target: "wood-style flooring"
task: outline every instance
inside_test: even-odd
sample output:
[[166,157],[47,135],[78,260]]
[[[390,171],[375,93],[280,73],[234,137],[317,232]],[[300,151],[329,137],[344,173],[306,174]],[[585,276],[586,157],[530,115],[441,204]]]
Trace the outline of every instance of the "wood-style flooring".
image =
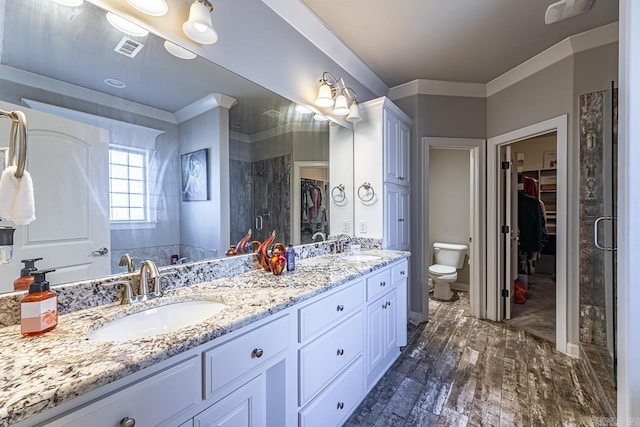
[[409,342],[394,365],[382,378],[348,420],[345,426],[515,426],[612,425],[604,417],[606,413],[602,402],[595,393],[582,363],[556,351],[553,344],[506,323],[498,323],[475,318],[470,316],[468,294],[460,293],[461,298],[453,302],[430,301],[430,322],[409,328]]

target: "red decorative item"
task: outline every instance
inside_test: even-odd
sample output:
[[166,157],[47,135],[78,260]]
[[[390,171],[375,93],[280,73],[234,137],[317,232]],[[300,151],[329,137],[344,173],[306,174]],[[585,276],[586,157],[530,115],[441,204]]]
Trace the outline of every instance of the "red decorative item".
[[274,275],[279,275],[283,272],[286,265],[286,259],[278,248],[274,248],[273,253],[269,261],[270,268]]
[[252,233],[252,229],[249,229],[247,233],[239,242],[236,247],[239,254],[244,254],[245,252],[245,247],[249,241],[251,237]]
[[269,264],[269,260],[268,249],[271,244],[277,235],[275,229],[270,236],[264,241],[263,241],[259,248],[258,253],[260,264],[266,271],[271,271]]

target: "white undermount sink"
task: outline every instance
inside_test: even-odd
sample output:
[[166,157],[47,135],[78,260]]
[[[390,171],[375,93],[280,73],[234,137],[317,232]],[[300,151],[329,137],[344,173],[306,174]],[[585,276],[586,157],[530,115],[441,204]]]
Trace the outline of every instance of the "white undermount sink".
[[382,258],[381,257],[377,255],[357,252],[350,252],[352,253],[347,253],[342,255],[340,258],[347,261],[352,261],[356,262],[365,261],[370,261],[378,259]]
[[200,300],[175,303],[152,308],[117,319],[88,334],[89,340],[104,341],[123,341],[144,338],[175,331],[179,329],[199,323],[217,314],[227,306],[220,302]]

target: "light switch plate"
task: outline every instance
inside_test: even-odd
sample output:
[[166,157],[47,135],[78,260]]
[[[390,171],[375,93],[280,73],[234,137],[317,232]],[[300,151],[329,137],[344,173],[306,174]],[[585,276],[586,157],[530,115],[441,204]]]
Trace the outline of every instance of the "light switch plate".
[[367,233],[367,224],[366,220],[360,220],[359,223],[359,232],[362,233]]
[[343,225],[343,232],[348,232],[350,231],[350,227],[349,220],[344,220]]

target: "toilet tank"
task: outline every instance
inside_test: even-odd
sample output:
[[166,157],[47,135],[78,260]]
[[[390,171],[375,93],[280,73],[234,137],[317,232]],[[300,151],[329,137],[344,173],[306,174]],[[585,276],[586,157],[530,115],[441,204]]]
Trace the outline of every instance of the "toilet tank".
[[434,250],[434,260],[436,264],[452,266],[458,269],[462,267],[464,262],[466,253],[468,248],[466,245],[434,242],[433,246]]

